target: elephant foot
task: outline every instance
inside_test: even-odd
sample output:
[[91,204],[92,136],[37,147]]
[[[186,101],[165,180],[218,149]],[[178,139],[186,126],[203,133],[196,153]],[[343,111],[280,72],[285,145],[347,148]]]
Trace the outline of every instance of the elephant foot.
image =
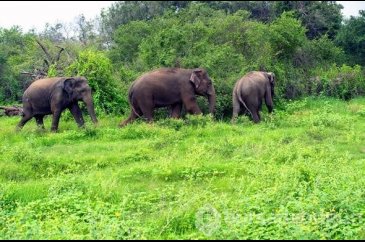
[[56,128],[52,128],[51,131],[53,133],[58,133],[58,129]]
[[129,122],[125,121],[123,122],[122,122],[117,126],[120,128],[122,128],[126,126],[126,124],[127,126]]

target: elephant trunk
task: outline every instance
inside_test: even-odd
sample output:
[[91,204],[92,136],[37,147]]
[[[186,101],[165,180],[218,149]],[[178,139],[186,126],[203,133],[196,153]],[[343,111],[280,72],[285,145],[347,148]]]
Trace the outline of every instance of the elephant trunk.
[[215,90],[213,85],[212,84],[208,91],[208,96],[209,108],[209,112],[214,115],[215,111],[216,101],[216,95]]
[[93,123],[95,124],[99,122],[98,121],[96,117],[93,101],[91,95],[90,96],[88,95],[87,97],[83,99],[84,103],[85,103],[89,114],[91,118]]

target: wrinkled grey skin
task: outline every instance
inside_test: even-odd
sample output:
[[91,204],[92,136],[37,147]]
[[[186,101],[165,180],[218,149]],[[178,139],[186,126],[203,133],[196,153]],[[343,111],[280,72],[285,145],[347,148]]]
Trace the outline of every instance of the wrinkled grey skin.
[[166,107],[170,107],[170,117],[179,119],[183,105],[189,114],[202,114],[201,109],[198,107],[196,95],[205,96],[208,100],[210,113],[214,113],[215,109],[216,97],[214,86],[206,71],[206,70],[200,68],[196,69],[168,68],[162,68],[146,73],[133,82],[129,90],[129,100],[131,108],[131,113],[128,119],[122,122],[119,127],[122,127],[133,121],[138,117],[142,117],[149,122],[153,122],[153,112],[155,108]]
[[53,117],[51,130],[54,132],[58,130],[59,121],[61,114],[65,109],[69,109],[78,125],[80,127],[84,126],[84,121],[82,113],[77,101],[83,101],[85,104],[94,124],[98,123],[95,113],[91,90],[85,77],[56,77],[52,78],[40,79],[31,84],[23,94],[23,116],[17,127],[19,131],[28,121],[34,117],[36,119],[37,125],[44,129],[43,117],[52,113]]
[[256,123],[260,122],[260,116],[259,112],[262,107],[262,100],[264,99],[269,112],[270,114],[273,110],[273,101],[275,81],[275,77],[274,73],[257,71],[253,71],[248,73],[236,82],[233,92],[233,114],[232,121],[235,121],[238,115],[241,110],[247,110],[250,114],[254,122]]

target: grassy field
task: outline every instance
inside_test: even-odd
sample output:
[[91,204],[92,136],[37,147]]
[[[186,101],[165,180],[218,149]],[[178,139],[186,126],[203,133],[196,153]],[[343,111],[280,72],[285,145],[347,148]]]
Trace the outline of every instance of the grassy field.
[[38,130],[33,120],[21,132],[15,133],[15,127],[20,118],[0,117],[0,239],[365,239],[365,98],[360,98],[347,102],[331,99],[310,99],[288,102],[271,117],[264,111],[262,122],[256,126],[245,117],[241,117],[234,126],[228,122],[212,122],[209,117],[189,117],[183,120],[162,119],[150,125],[139,121],[120,130],[117,126],[122,117],[101,117],[98,128],[91,127],[89,120],[87,129],[78,129],[73,120],[64,118],[60,123],[60,133],[50,133],[50,117],[46,121],[47,131]]

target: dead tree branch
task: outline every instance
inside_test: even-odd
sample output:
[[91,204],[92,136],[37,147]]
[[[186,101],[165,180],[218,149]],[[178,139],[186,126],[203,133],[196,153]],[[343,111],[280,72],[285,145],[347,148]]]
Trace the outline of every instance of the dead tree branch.
[[61,56],[61,54],[65,49],[65,48],[58,46],[55,47],[61,48],[60,49],[57,56],[55,60],[55,62],[58,62]]
[[11,107],[6,107],[0,106],[0,109],[3,110],[4,110],[4,114],[9,117],[14,116],[18,116],[23,114],[23,108],[15,106]]
[[47,61],[48,68],[49,67],[49,63],[52,62],[52,58],[46,47],[37,39],[36,40],[36,41],[46,55],[47,59],[44,61]]
[[48,75],[48,71],[51,66],[54,65],[56,66],[57,70],[59,70],[59,63],[62,53],[64,52],[68,54],[66,49],[64,47],[57,45],[54,46],[59,49],[57,53],[53,58],[50,52],[47,48],[45,44],[42,43],[40,39],[35,39],[36,42],[42,50],[44,52],[45,56],[43,60],[43,66],[41,67],[36,68],[33,72],[29,71],[24,71],[19,74],[30,76],[32,80],[33,81],[44,78]]

